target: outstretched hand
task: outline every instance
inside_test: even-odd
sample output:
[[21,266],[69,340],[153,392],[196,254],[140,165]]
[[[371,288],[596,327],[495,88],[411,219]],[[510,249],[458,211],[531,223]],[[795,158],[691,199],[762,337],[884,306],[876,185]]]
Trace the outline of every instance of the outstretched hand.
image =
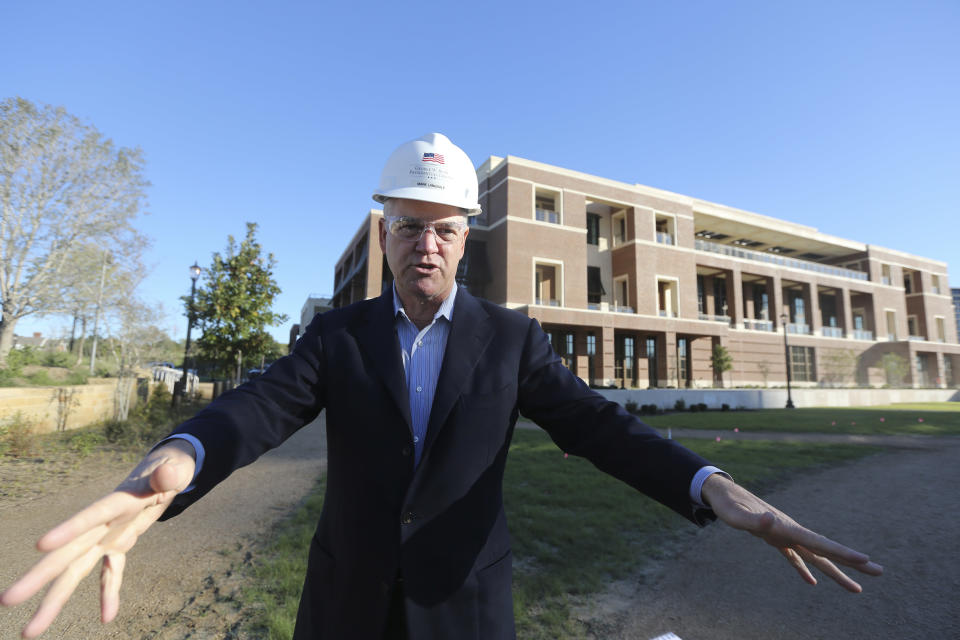
[[11,606],[23,603],[52,581],[37,610],[23,631],[23,638],[33,638],[44,632],[54,620],[79,583],[102,557],[101,580],[101,620],[108,623],[116,616],[119,606],[119,591],[125,563],[125,554],[149,526],[158,519],[177,494],[188,486],[194,474],[195,464],[193,447],[185,440],[177,439],[166,443],[149,454],[112,493],[95,502],[45,534],[37,543],[37,548],[46,555],[0,595],[0,604]]
[[836,563],[871,576],[880,576],[884,570],[881,566],[869,560],[868,556],[831,540],[802,526],[785,514],[727,478],[719,474],[713,474],[704,483],[701,493],[719,519],[732,527],[749,532],[778,549],[806,582],[814,586],[818,582],[806,565],[812,565],[850,592],[861,593],[862,587],[838,568]]

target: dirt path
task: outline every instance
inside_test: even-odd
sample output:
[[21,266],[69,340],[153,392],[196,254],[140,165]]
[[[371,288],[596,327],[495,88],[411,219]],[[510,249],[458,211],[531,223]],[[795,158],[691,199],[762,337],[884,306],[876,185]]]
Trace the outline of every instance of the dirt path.
[[[240,470],[186,512],[171,521],[152,526],[129,554],[119,617],[114,623],[104,626],[99,623],[98,577],[92,574],[83,583],[44,638],[97,640],[103,638],[231,638],[229,631],[237,626],[237,612],[226,592],[240,587],[230,568],[243,561],[251,542],[293,507],[313,485],[326,462],[322,417],[252,465]],[[77,485],[13,507],[0,505],[0,586],[6,586],[40,557],[31,547],[40,535],[84,505],[112,490],[132,466],[128,463],[115,463]],[[11,610],[0,610],[0,638],[15,638],[39,601],[35,601]]]
[[616,584],[592,605],[585,616],[596,639],[646,639],[672,632],[684,640],[738,640],[761,638],[767,640],[960,638],[960,546],[960,527],[956,515],[960,506],[960,441],[947,439],[936,447],[880,454],[841,467],[801,477],[787,487],[764,497],[808,526],[869,554],[886,568],[880,579],[863,578],[864,594],[847,594],[829,581],[812,588],[801,581],[777,552],[749,536],[715,524],[697,533],[674,557],[640,579]]

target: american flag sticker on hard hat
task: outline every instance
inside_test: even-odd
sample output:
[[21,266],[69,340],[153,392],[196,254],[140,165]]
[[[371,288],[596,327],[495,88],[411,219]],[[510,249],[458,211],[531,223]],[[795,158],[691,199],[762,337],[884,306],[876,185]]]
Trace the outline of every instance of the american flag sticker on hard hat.
[[429,152],[424,152],[422,160],[424,162],[433,162],[439,164],[445,164],[444,156],[441,154]]

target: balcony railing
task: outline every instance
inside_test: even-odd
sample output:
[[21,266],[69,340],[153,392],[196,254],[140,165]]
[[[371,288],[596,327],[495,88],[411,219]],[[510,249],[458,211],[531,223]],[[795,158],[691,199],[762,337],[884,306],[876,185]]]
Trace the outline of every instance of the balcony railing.
[[543,306],[559,306],[559,300],[553,299],[546,300],[548,299],[535,298],[535,304]]
[[923,336],[911,335],[908,338],[909,341],[925,342],[927,338]]
[[821,329],[822,336],[826,337],[841,338],[843,337],[843,329],[839,327],[824,326]]
[[658,314],[662,317],[677,317],[677,313],[673,311],[665,310],[660,309]]
[[730,317],[725,315],[712,315],[708,314],[700,313],[698,318],[701,320],[716,322],[722,322],[728,324],[730,323]]
[[748,330],[774,332],[774,327],[773,322],[768,320],[752,319],[744,319],[744,328]]
[[556,225],[559,221],[559,217],[557,211],[548,210],[537,208],[535,211],[536,220],[541,221],[548,222]]
[[737,246],[727,245],[696,239],[694,247],[698,250],[751,260],[830,275],[862,280],[869,280],[868,274],[864,272],[851,270],[824,264],[791,258],[775,254],[748,250]]
[[808,324],[796,323],[788,323],[787,326],[787,331],[792,334],[809,335],[810,333],[810,327]]
[[611,307],[612,311],[619,313],[634,313],[634,309],[630,306],[612,305]]
[[588,303],[587,308],[590,310],[600,310],[601,308],[601,304],[599,303]]
[[672,245],[674,244],[672,234],[665,232],[656,232],[656,242],[663,244]]
[[871,341],[874,339],[872,331],[859,329],[856,329],[852,331],[853,339],[860,340],[864,340]]

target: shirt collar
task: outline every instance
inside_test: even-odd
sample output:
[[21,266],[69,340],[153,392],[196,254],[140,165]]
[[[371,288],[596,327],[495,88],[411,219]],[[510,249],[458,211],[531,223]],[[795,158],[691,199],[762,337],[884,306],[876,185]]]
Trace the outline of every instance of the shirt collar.
[[[450,293],[447,297],[441,304],[434,316],[434,320],[444,316],[448,322],[452,322],[452,317],[456,295],[458,290],[458,285],[454,282]],[[403,307],[397,291],[395,281],[392,288],[393,292],[393,304],[395,317],[399,313],[409,320],[409,319]]]

